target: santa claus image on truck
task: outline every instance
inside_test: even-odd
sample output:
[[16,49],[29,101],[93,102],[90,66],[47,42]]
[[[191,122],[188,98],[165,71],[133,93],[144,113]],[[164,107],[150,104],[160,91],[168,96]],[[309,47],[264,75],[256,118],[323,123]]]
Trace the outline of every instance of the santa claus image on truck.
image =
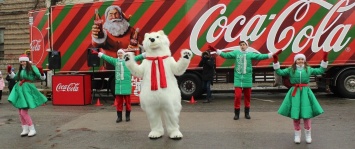
[[[116,53],[118,49],[126,49],[126,51],[132,51],[137,53],[139,49],[134,48],[138,46],[138,30],[140,29],[135,29],[131,27],[128,21],[130,20],[130,16],[126,16],[122,11],[120,7],[116,5],[112,5],[107,8],[104,15],[104,22],[100,17],[99,13],[97,9],[95,11],[95,16],[94,25],[92,25],[92,45],[96,48],[100,48],[101,52],[112,57],[116,57]],[[104,67],[111,70],[114,69],[113,66],[105,62],[104,63]]]

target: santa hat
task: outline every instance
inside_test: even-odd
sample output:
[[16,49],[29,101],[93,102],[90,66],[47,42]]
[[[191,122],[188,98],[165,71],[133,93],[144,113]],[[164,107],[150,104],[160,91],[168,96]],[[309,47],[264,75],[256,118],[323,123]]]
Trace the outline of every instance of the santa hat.
[[117,52],[117,54],[120,53],[122,53],[124,56],[125,52],[123,49],[119,49]]
[[246,40],[242,40],[244,41],[240,41],[239,44],[243,42],[248,46],[249,46],[248,41]]
[[19,62],[24,61],[29,61],[29,57],[28,59],[27,55],[23,54],[24,55],[20,55],[19,60]]
[[304,54],[296,54],[294,58],[294,62],[296,62],[297,59],[302,58],[303,58],[305,62],[306,60],[306,58]]
[[132,15],[127,16],[123,13],[120,7],[115,5],[111,5],[113,6],[110,6],[106,9],[105,14],[105,19],[107,20],[108,15],[109,11],[114,9],[118,10],[119,13],[122,18],[128,21],[130,20],[131,16]]

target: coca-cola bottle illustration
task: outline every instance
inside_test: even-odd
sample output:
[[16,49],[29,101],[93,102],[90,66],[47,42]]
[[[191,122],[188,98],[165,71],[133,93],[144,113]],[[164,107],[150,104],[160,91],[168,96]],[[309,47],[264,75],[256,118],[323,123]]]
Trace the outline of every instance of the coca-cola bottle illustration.
[[135,31],[131,33],[130,38],[130,44],[132,47],[133,48],[137,48],[138,46],[138,40],[139,32],[139,28],[135,28],[137,29]]
[[95,9],[95,18],[94,23],[97,27],[98,26],[99,31],[97,36],[99,37],[97,38],[103,38],[104,36],[103,29],[102,25],[103,21],[100,16],[98,12],[98,9]]

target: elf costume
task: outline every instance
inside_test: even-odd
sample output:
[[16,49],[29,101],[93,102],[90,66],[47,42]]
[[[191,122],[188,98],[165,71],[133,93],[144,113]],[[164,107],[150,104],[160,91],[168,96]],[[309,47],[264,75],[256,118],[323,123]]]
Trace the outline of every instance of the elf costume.
[[248,52],[247,49],[249,45],[247,41],[240,41],[239,43],[240,49],[235,50],[231,52],[226,53],[211,46],[209,46],[209,50],[216,51],[217,54],[226,59],[235,59],[234,76],[235,97],[234,104],[234,114],[235,112],[234,120],[238,120],[239,119],[240,107],[240,103],[242,91],[243,91],[244,95],[245,116],[246,120],[251,118],[249,114],[250,108],[251,91],[251,87],[253,86],[252,60],[262,60],[266,59],[271,58],[273,54],[272,53],[266,54],[261,54],[252,52]]
[[310,119],[323,113],[324,112],[322,108],[316,98],[311,89],[308,85],[311,75],[320,75],[324,73],[327,67],[328,63],[327,52],[325,52],[321,63],[319,68],[313,68],[307,65],[306,58],[304,54],[296,54],[294,58],[294,63],[291,67],[284,69],[280,69],[280,64],[278,61],[278,57],[274,55],[274,62],[273,66],[277,74],[281,76],[289,76],[292,86],[287,93],[278,111],[278,113],[284,116],[289,117],[294,120],[295,137],[294,142],[298,144],[301,142],[301,138],[300,119],[303,119],[304,123],[306,143],[312,143],[311,132],[311,123]]
[[31,64],[27,55],[20,55],[19,61],[21,64],[18,73],[14,74],[11,67],[8,67],[8,71],[10,78],[13,78],[14,80],[18,80],[10,94],[8,100],[13,106],[19,109],[19,113],[22,126],[23,130],[20,136],[34,136],[36,133],[31,117],[28,114],[28,109],[33,109],[37,107],[42,105],[47,102],[47,98],[41,93],[38,90],[33,82],[37,79],[45,80],[46,77],[43,71],[42,67],[37,68],[36,66]]
[[[118,123],[122,121],[123,101],[125,101],[126,109],[126,121],[130,121],[131,103],[131,101],[130,96],[132,92],[131,77],[131,73],[126,66],[124,58],[114,58],[100,52],[99,51],[98,56],[109,63],[115,67],[115,95],[116,95],[115,99],[117,102],[117,109],[116,107],[117,113],[117,118],[116,123]],[[144,59],[144,55],[143,54],[135,57],[135,61],[140,61]],[[121,49],[117,51],[117,54],[120,53],[124,55],[126,53]]]

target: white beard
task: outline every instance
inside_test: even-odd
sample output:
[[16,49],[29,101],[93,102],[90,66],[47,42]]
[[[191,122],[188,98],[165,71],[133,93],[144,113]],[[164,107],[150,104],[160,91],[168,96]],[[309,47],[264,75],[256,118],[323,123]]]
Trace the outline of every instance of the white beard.
[[105,21],[104,26],[103,24],[103,28],[107,30],[111,35],[115,36],[119,36],[124,34],[128,29],[130,25],[127,21],[123,19],[122,21],[118,21],[116,18],[115,20],[111,20]]

